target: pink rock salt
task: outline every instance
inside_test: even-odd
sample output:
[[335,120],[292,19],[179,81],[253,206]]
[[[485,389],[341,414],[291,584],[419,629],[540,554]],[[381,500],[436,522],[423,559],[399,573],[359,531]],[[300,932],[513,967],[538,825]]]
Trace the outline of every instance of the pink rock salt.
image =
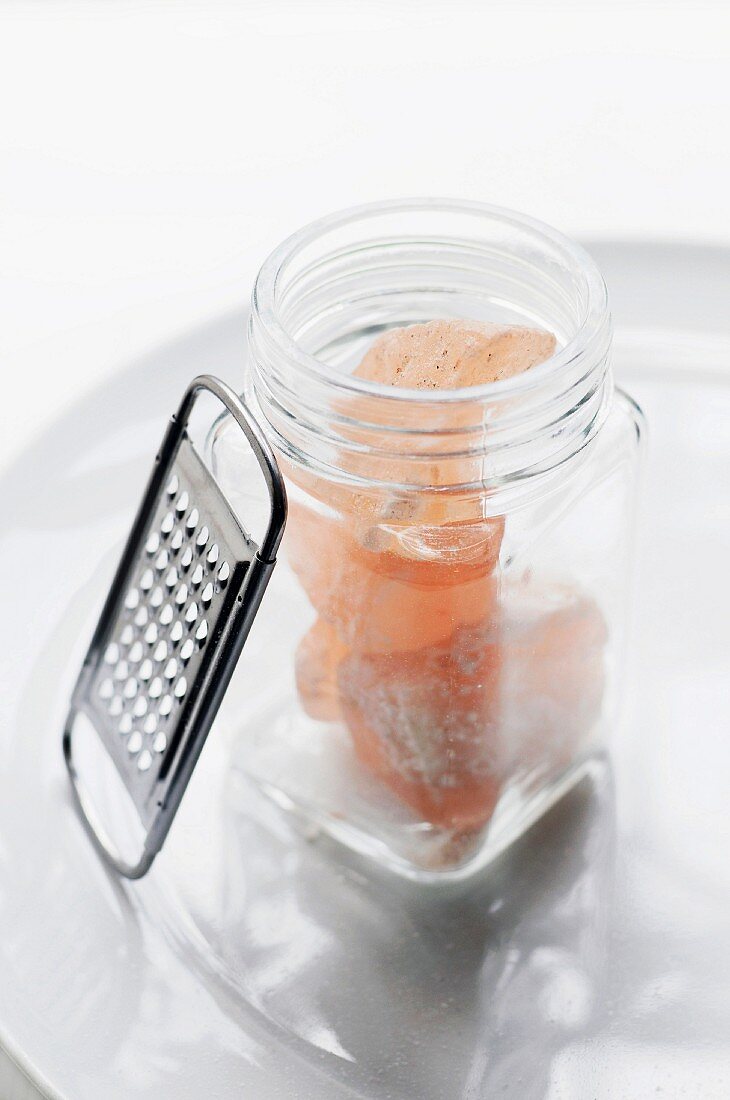
[[397,654],[351,654],[339,664],[338,677],[341,707],[359,760],[424,820],[455,832],[472,831],[490,819],[499,791],[497,760],[501,653],[497,615],[478,625],[458,628],[449,638],[437,644]]
[[295,661],[295,675],[300,700],[303,708],[310,717],[324,721],[335,721],[340,715],[340,709],[337,684],[337,669],[343,658],[349,653],[332,624],[320,618],[314,624],[300,642],[297,649]]
[[438,564],[435,571],[434,583],[430,583],[428,564],[420,563],[420,578],[407,570],[399,574],[399,558],[395,555],[367,551],[349,532],[345,522],[318,515],[308,508],[292,501],[289,521],[297,535],[288,539],[288,558],[293,569],[318,614],[333,627],[344,645],[362,652],[398,653],[445,641],[460,625],[478,623],[489,615],[494,606],[496,585],[492,572],[495,558],[491,555],[488,570],[482,569],[467,572],[458,583],[438,583]]
[[[491,815],[500,788],[497,761],[502,656],[496,568],[505,518],[486,514],[483,490],[466,499],[430,489],[479,480],[486,475],[476,460],[446,457],[453,444],[447,433],[481,423],[479,404],[468,401],[440,408],[434,430],[445,433],[441,460],[438,443],[420,469],[422,492],[386,499],[374,492],[356,490],[295,470],[290,476],[329,511],[327,515],[295,501],[291,506],[287,542],[290,561],[320,619],[301,642],[297,658],[297,681],[303,708],[311,715],[328,719],[342,713],[360,761],[423,819],[457,831],[481,827]],[[451,390],[497,382],[520,374],[548,358],[556,348],[554,335],[538,329],[459,320],[439,320],[389,331],[372,344],[354,375],[390,386],[427,390]],[[422,426],[423,411],[416,402],[405,406],[402,443],[394,442],[392,459],[371,458],[366,445],[343,456],[342,468],[361,477],[391,482],[414,482],[407,426]]]
[[379,338],[368,351],[355,372],[356,376],[372,381],[403,388],[450,390],[496,382],[515,376],[544,361],[552,355],[557,344],[554,335],[542,329],[463,320],[435,320],[429,322],[391,330]]
[[502,625],[502,678],[500,686],[500,748],[501,768],[507,775],[519,768],[558,771],[566,767],[592,729],[600,712],[605,684],[604,652],[608,636],[606,623],[598,604],[584,592],[569,586],[530,584],[524,592],[512,590],[505,594],[506,613]]

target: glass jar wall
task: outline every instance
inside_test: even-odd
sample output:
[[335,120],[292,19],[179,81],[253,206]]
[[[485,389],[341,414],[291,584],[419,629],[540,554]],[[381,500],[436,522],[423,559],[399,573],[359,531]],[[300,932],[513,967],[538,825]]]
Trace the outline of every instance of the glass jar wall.
[[[270,436],[287,482],[290,510],[282,554],[228,698],[225,711],[236,732],[235,765],[308,823],[409,875],[427,879],[463,875],[482,865],[531,823],[590,764],[616,721],[641,420],[639,409],[613,386],[610,364],[611,333],[605,285],[587,253],[554,231],[525,217],[481,205],[425,200],[365,207],[324,219],[287,240],[264,264],[253,291],[245,390],[247,402]],[[557,349],[546,361],[512,378],[466,388],[400,389],[352,374],[373,342],[388,329],[448,318],[538,327],[556,335]],[[244,516],[252,510],[247,458],[223,424],[213,442],[217,474]]]

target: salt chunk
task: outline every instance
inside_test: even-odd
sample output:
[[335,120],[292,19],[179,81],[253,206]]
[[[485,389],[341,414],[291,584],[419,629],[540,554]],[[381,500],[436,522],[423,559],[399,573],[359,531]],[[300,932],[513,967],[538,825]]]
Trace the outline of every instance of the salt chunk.
[[341,706],[359,761],[427,823],[452,830],[471,830],[483,826],[491,817],[501,787],[498,773],[499,693],[501,654],[498,616],[491,616],[477,626],[457,629],[445,642],[398,654],[351,654],[339,665],[338,676]]
[[335,721],[340,715],[337,682],[337,672],[340,662],[349,652],[332,625],[319,618],[301,640],[297,648],[295,660],[296,683],[301,704],[305,712],[311,717],[324,721]]
[[506,610],[503,623],[500,737],[502,766],[506,773],[519,768],[538,769],[544,774],[562,771],[587,741],[601,712],[605,688],[605,648],[609,633],[601,609],[589,595],[571,586],[531,583],[524,591],[508,589],[504,594]]
[[554,335],[542,329],[463,320],[435,320],[388,331],[372,345],[355,372],[356,376],[375,382],[404,388],[449,390],[496,382],[513,377],[547,360],[555,352],[556,342]]
[[460,584],[437,567],[431,578],[427,574],[428,566],[421,566],[421,574],[413,574],[414,566],[396,555],[366,550],[349,531],[346,523],[315,512],[296,502],[291,502],[286,547],[289,562],[318,614],[335,628],[344,646],[364,652],[394,653],[417,649],[444,641],[460,626],[481,622],[495,603],[497,586],[493,574],[482,569],[462,574]]

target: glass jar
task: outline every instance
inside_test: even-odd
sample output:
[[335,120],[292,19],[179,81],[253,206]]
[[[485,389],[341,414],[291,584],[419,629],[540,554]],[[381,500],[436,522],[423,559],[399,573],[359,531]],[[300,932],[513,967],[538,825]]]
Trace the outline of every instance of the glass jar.
[[[483,865],[535,820],[595,759],[616,719],[642,417],[636,405],[614,386],[610,367],[611,329],[605,285],[590,257],[578,245],[532,219],[481,204],[419,199],[366,206],[322,219],[291,237],[267,259],[255,283],[250,319],[245,397],[274,446],[288,486],[290,509],[282,555],[225,706],[235,732],[234,765],[302,820],[407,875],[425,880],[464,875]],[[464,389],[402,390],[352,375],[370,344],[388,328],[450,317],[542,327],[557,336],[557,351],[545,362],[513,378]],[[248,458],[224,427],[213,442],[218,477],[244,515],[251,512]]]

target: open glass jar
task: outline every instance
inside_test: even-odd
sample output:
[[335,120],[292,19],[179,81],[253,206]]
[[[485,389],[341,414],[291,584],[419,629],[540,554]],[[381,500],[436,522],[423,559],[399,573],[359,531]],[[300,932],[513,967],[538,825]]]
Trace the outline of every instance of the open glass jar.
[[[480,204],[419,200],[367,206],[324,219],[291,236],[264,263],[253,290],[245,396],[276,451],[288,488],[290,508],[283,553],[225,706],[236,733],[235,764],[284,806],[337,838],[408,875],[426,880],[463,875],[484,864],[537,818],[601,750],[616,716],[641,425],[641,411],[613,385],[610,363],[611,329],[605,285],[589,256],[571,241],[531,219]],[[352,375],[373,340],[389,328],[450,317],[542,327],[557,336],[557,350],[546,362],[510,379],[450,391],[395,388]],[[248,458],[223,427],[213,443],[217,475],[243,514],[250,514]]]

